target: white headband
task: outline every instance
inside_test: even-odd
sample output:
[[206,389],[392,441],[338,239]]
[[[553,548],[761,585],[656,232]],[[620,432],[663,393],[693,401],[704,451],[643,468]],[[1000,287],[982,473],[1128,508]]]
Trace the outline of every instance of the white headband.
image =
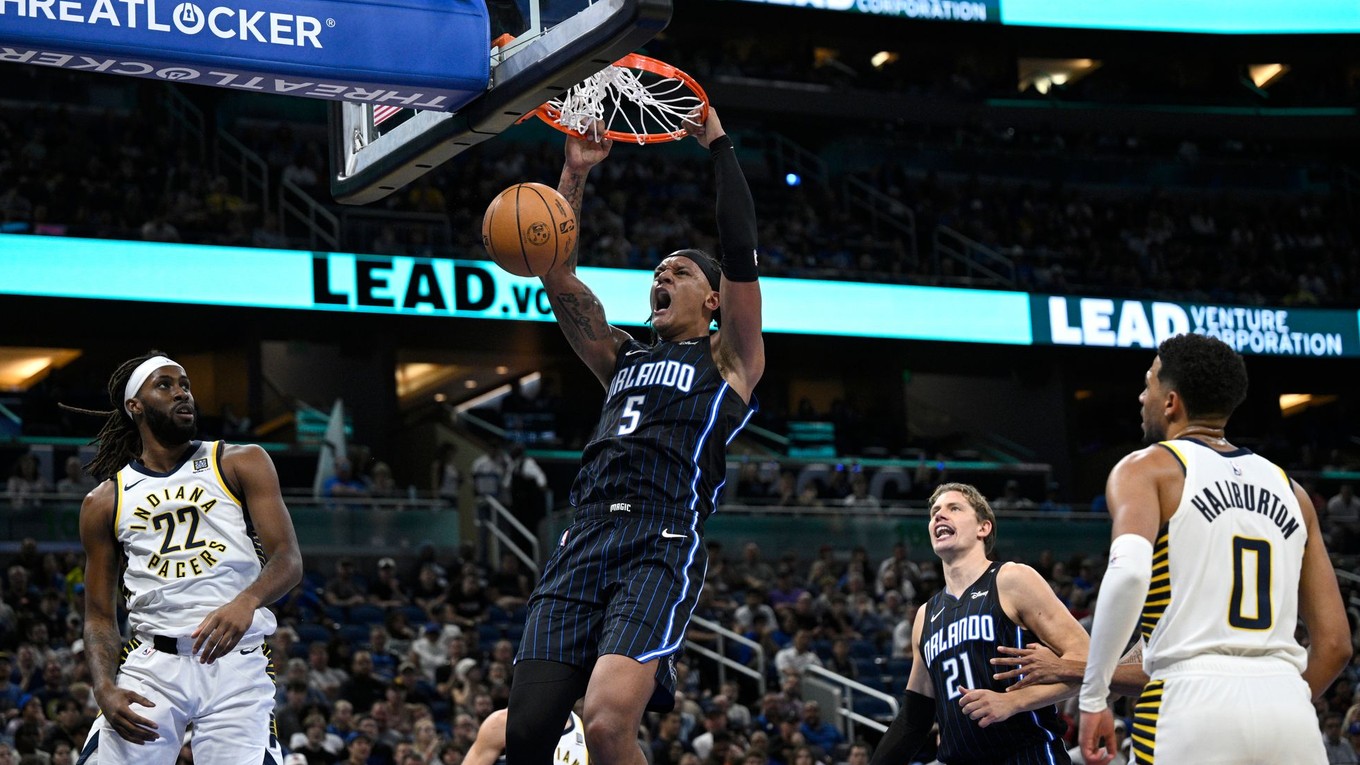
[[127,401],[135,397],[140,388],[154,371],[160,367],[169,365],[182,366],[165,356],[155,356],[144,361],[135,368],[129,378],[125,387],[124,404],[123,408],[128,415],[132,414],[128,406]]

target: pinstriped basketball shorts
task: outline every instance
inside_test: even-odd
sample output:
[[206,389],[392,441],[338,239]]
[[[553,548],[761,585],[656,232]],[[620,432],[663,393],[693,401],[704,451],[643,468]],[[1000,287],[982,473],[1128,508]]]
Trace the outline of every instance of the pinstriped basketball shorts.
[[529,612],[517,659],[550,660],[588,668],[601,655],[620,654],[645,663],[657,660],[658,687],[650,708],[668,708],[673,704],[674,676],[671,656],[682,647],[687,626],[704,581],[707,559],[699,526],[693,511],[609,511],[607,507],[580,513],[560,539],[529,602]]

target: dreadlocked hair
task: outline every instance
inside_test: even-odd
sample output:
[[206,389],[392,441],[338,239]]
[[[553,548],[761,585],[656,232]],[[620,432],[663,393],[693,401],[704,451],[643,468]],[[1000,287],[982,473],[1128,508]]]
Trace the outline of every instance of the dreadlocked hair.
[[107,391],[113,409],[108,411],[87,409],[61,404],[61,408],[72,412],[105,418],[104,424],[91,443],[98,446],[95,457],[84,467],[89,474],[100,481],[112,478],[122,467],[140,454],[142,446],[139,430],[134,420],[125,410],[124,392],[131,374],[140,364],[148,359],[166,354],[158,350],[152,350],[140,356],[130,359],[116,369],[109,380]]

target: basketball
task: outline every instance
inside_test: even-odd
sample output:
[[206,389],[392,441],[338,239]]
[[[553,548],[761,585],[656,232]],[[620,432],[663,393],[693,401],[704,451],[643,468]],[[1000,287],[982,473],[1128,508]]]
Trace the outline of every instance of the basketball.
[[520,183],[505,189],[493,199],[485,213],[482,228],[482,241],[489,255],[502,269],[519,276],[543,276],[570,255],[576,243],[576,217],[568,201],[552,187],[538,183]]

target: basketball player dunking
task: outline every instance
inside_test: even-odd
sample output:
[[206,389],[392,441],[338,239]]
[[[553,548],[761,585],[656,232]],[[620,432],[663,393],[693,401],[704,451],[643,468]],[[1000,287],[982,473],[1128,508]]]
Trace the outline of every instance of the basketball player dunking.
[[[713,110],[704,124],[687,124],[687,130],[710,152],[716,178],[718,230],[722,261],[693,248],[674,252],[656,267],[650,295],[655,343],[648,346],[607,323],[600,301],[576,274],[577,253],[541,278],[567,340],[605,388],[604,406],[571,493],[576,516],[549,560],[530,600],[525,633],[518,653],[507,724],[507,758],[513,765],[550,765],[556,738],[544,732],[558,729],[582,694],[586,741],[592,758],[605,765],[644,765],[636,733],[646,707],[666,709],[673,705],[672,654],[680,648],[706,572],[703,520],[713,512],[726,472],[726,447],[755,409],[753,390],[764,369],[760,290],[757,279],[755,206],[729,140]],[[608,154],[611,145],[569,137],[559,190],[579,214],[587,172]]]
[[[1122,459],[1108,477],[1106,495],[1113,523],[1109,567],[1100,589],[1081,697],[1080,743],[1087,763],[1105,763],[1114,752],[1113,718],[1105,702],[1115,659],[1124,640],[1139,626],[1147,642],[1143,665],[1151,679],[1135,706],[1131,736],[1136,762],[1228,764],[1326,763],[1310,698],[1318,698],[1346,664],[1351,654],[1349,627],[1334,572],[1320,534],[1316,513],[1306,493],[1275,464],[1225,440],[1227,420],[1246,396],[1248,380],[1242,357],[1217,338],[1187,334],[1165,340],[1147,374],[1140,400],[1145,441],[1151,445]],[[1306,650],[1294,637],[1301,616],[1311,643]]]
[[1023,564],[991,561],[996,535],[996,518],[986,499],[970,484],[950,483],[938,486],[931,499],[929,530],[932,546],[943,562],[945,587],[918,610],[913,627],[913,659],[902,707],[876,750],[870,765],[906,765],[921,748],[934,722],[940,723],[939,761],[947,764],[1046,765],[1070,763],[1061,739],[1066,727],[1058,717],[1054,701],[1076,694],[1077,683],[1036,685],[1006,693],[1009,682],[992,679],[991,659],[999,656],[997,645],[1024,646],[1036,637],[1064,659],[1085,659],[1087,635],[1036,570]]
[[[264,606],[288,592],[302,577],[301,556],[272,462],[262,448],[196,441],[196,408],[184,368],[157,351],[124,363],[110,379],[109,392],[113,409],[98,437],[99,448],[88,470],[103,482],[84,499],[80,517],[81,538],[87,558],[84,636],[95,695],[101,711],[78,762],[105,765],[174,765],[179,755],[188,722],[193,721],[192,751],[198,765],[283,762],[272,727],[275,687],[265,637],[275,631],[275,616]],[[119,582],[120,558],[127,563],[121,582],[133,637],[121,651],[114,598]]]

